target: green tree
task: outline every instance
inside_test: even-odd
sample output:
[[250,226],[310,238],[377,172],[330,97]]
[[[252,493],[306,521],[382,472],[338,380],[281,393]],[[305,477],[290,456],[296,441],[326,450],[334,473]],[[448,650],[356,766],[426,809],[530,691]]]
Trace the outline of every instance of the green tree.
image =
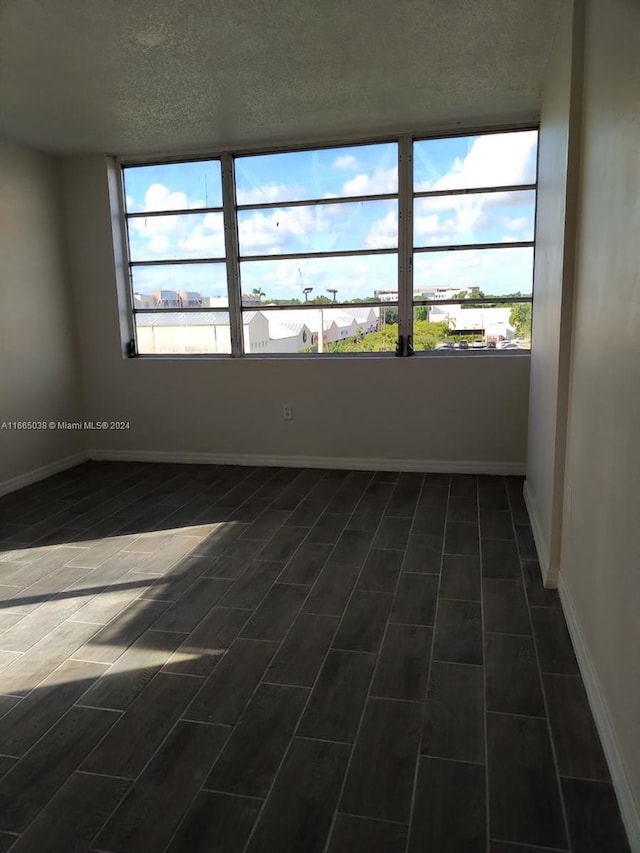
[[[398,334],[398,323],[389,323],[376,332],[365,334],[360,333],[348,339],[325,344],[325,352],[330,353],[363,352],[388,352],[394,350],[397,342]],[[427,321],[415,321],[414,326],[414,350],[419,351],[431,350],[447,339],[448,329],[446,323],[435,323]]]
[[414,324],[413,329],[413,346],[415,351],[425,351],[432,350],[437,346],[447,340],[449,330],[446,322],[433,322],[417,320]]
[[252,294],[259,297],[262,301],[262,298],[267,295],[266,294],[260,287],[257,287],[252,289]]
[[532,314],[531,309],[531,303],[518,303],[512,307],[509,318],[510,325],[514,327],[517,337],[525,339],[530,339],[531,335],[531,318]]

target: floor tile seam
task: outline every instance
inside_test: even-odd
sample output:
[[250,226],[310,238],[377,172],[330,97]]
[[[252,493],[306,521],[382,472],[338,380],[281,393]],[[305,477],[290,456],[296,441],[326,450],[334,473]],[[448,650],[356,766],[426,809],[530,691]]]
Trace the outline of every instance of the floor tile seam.
[[[481,531],[481,525],[480,527],[480,538],[481,542],[484,541],[512,542],[517,541],[515,537],[497,536],[491,536],[483,535]],[[507,512],[511,515],[510,510],[495,510],[498,511]]]
[[409,829],[409,824],[398,821],[392,821],[384,818],[376,817],[374,818],[369,815],[362,815],[355,813],[343,811],[338,811],[336,816],[355,817],[353,818],[363,819],[396,827],[400,829],[406,829],[408,835]]
[[[285,570],[289,562],[294,556],[303,541],[305,541],[308,535],[308,532],[289,559],[285,563],[281,571],[266,591],[254,610],[249,611],[247,620],[243,624],[238,634],[229,645],[223,657],[227,655],[237,640],[242,639],[241,635],[259,608],[262,604],[273,587],[277,583],[278,579]],[[236,725],[241,719],[252,701],[262,682],[261,677],[257,682],[250,696],[239,714],[236,722],[232,728],[230,733],[227,739],[217,755],[215,760],[212,765],[203,784],[206,784],[206,779],[214,768],[227,745]],[[293,618],[289,627],[280,641],[276,641],[258,640],[258,642],[267,642],[273,644],[278,643],[278,647],[275,651],[269,663],[274,659],[281,649],[289,634],[297,618],[300,613],[305,601],[310,593],[313,586],[312,586],[304,600],[300,602],[300,605]],[[288,753],[295,736],[295,729],[290,739],[282,759],[274,776],[268,792],[252,829],[252,834],[263,810],[265,803],[278,775],[281,766],[285,758]],[[203,681],[202,687],[194,695],[181,718],[184,718],[184,714],[188,714],[188,708],[192,706],[200,693],[204,688],[210,676],[207,676]],[[200,791],[205,789],[201,785],[193,799],[184,813],[182,818],[177,826],[173,838],[178,831],[179,827],[192,804]],[[307,699],[299,717],[296,729],[303,715],[310,698],[315,681],[314,684],[309,690]],[[267,671],[269,664],[267,664],[263,673]],[[334,543],[332,550],[336,547]],[[284,525],[280,525],[279,530]],[[274,531],[273,536],[278,531]],[[272,502],[278,499],[274,498]]]
[[208,676],[192,673],[175,671],[171,670],[165,670],[164,667],[167,664],[164,664],[162,668],[157,672],[157,675],[162,675],[166,677],[173,676],[171,677],[193,679],[206,680]]
[[[302,709],[286,750],[284,752],[270,785],[262,807],[256,818],[254,824],[243,849],[243,853],[247,853],[249,846],[262,817],[281,770],[290,751],[315,689],[332,648],[330,643],[321,661],[306,701]],[[362,562],[347,600],[343,606],[333,637],[334,639],[339,631],[365,565],[368,556],[372,549],[372,544],[381,526],[384,516],[383,512],[375,532],[371,536],[369,547],[366,555]],[[343,776],[342,784],[336,802],[336,811],[338,806],[350,764],[350,760],[353,753],[354,745],[351,745],[351,751],[349,760]],[[327,837],[327,845],[331,836],[335,819],[335,811],[333,817]],[[341,533],[334,544],[329,556],[333,553],[342,534]],[[319,575],[306,598],[308,599],[318,582]],[[359,501],[348,518],[351,519],[359,506]],[[361,723],[366,705],[365,701],[360,721]],[[342,531],[344,533],[348,519]],[[387,500],[386,507],[391,496]]]
[[481,535],[481,506],[479,481],[476,477],[476,503],[478,523],[479,545],[480,598],[481,626],[482,653],[483,655],[482,682],[484,753],[485,760],[484,764],[485,812],[485,827],[486,849],[490,850],[491,824],[490,777],[490,758],[488,734],[488,715],[487,664],[485,644],[486,607],[484,585],[484,573],[483,542]]
[[[44,681],[51,677],[61,666],[70,661],[76,661],[86,663],[110,666],[109,662],[86,660],[74,657],[74,651],[59,659],[59,661],[48,674],[44,676],[31,687],[27,691],[23,696],[18,697],[22,699],[26,698],[34,691],[40,688]],[[20,694],[11,694],[5,693],[2,695],[8,695],[17,696]],[[12,664],[18,662],[13,660]],[[93,623],[84,623],[87,624],[95,624]],[[97,625],[97,628],[102,627]],[[82,646],[77,647],[81,648]]]
[[[229,584],[220,597],[209,608],[201,617],[194,626],[188,629],[179,630],[175,628],[154,627],[158,621],[162,619],[173,606],[178,605],[181,601],[197,583],[204,578],[199,575],[187,588],[179,598],[173,601],[167,603],[170,605],[161,612],[157,618],[146,630],[156,633],[182,634],[186,634],[187,638],[200,627],[200,625],[210,617],[212,612],[215,608],[220,606],[220,600],[230,589],[233,584]],[[137,599],[135,600],[155,601],[159,603],[166,603],[165,599]],[[224,578],[205,578],[207,580],[229,580]],[[249,608],[235,608],[243,610]]]
[[[221,597],[222,598],[215,603],[199,621],[195,627],[190,632],[178,631],[166,631],[160,628],[153,629],[153,625],[146,630],[152,630],[156,633],[160,633],[187,634],[187,636],[181,645],[173,651],[169,657],[163,664],[159,671],[167,671],[163,669],[169,663],[172,656],[184,645],[188,642],[189,638],[200,626],[204,621],[210,617],[212,611],[217,607],[224,607],[225,605],[221,603],[221,599],[229,592],[233,585],[232,583]],[[243,608],[226,608],[230,609],[242,611],[247,613],[247,618],[243,624],[239,632],[233,639],[225,651],[223,657],[225,657],[237,639],[242,639],[241,635],[248,623],[253,617],[258,608],[263,602],[273,586],[273,583],[260,600],[255,609]],[[203,686],[209,676],[196,676],[203,678]],[[198,690],[189,704],[191,704],[196,698],[200,690]],[[257,640],[260,642],[271,642],[273,641]],[[188,675],[190,673],[183,673],[184,675]],[[189,590],[193,584],[188,587]],[[177,599],[175,603],[181,599]],[[249,566],[248,565],[246,570],[248,570]],[[187,589],[183,595],[188,591]],[[158,618],[163,615],[165,611]],[[129,649],[132,644],[130,644]]]
[[419,756],[421,758],[427,758],[439,761],[477,767],[486,767],[487,763],[485,755],[485,761],[482,762],[450,757],[445,755],[437,755],[432,753],[420,751]]
[[564,773],[560,773],[559,776],[560,780],[566,779],[568,780],[585,782],[606,785],[613,788],[613,783],[611,778],[593,777],[577,776],[579,775]]
[[91,620],[74,619],[72,616],[67,619],[63,622],[69,622],[75,624],[80,624],[95,625],[99,628],[105,627],[110,623],[106,622],[98,622]]
[[[125,787],[121,797],[117,801],[113,808],[102,822],[100,826],[90,842],[87,846],[87,850],[101,850],[105,848],[94,848],[94,844],[107,824],[116,813],[126,798],[133,789],[135,785],[135,780],[123,779],[123,780],[131,783]],[[121,777],[112,777],[120,779]],[[93,748],[97,748],[98,744]]]
[[[65,589],[57,593],[53,593],[49,595],[49,597],[39,603],[38,606],[24,614],[20,614],[25,617],[33,616],[39,612],[43,608],[47,605],[55,601],[64,601],[65,599],[61,597],[59,599],[57,596],[62,594],[62,592],[66,592],[71,590]],[[29,589],[39,583],[39,580],[30,586],[21,588],[23,593],[27,593]],[[87,600],[83,601],[81,605],[73,612],[76,613],[92,599],[88,598]],[[61,620],[59,624],[68,621],[71,617],[67,617]],[[1,633],[3,634],[8,633],[8,631],[12,629],[7,629]],[[15,599],[8,599],[5,601],[10,602]],[[92,598],[99,594],[97,593],[90,597]],[[3,651],[7,651],[6,649],[0,648]],[[9,607],[1,609],[11,609]],[[39,639],[45,639],[43,637]],[[25,606],[23,605],[17,605],[20,606]],[[31,644],[34,645],[35,643]],[[18,598],[18,596],[15,597]],[[0,638],[1,639],[2,634]]]
[[222,789],[206,787],[206,781],[197,794],[203,793],[218,794],[244,800],[251,800],[262,803],[264,798],[246,794],[240,794],[236,792],[228,791]]
[[19,699],[21,701],[27,698],[27,697],[35,687],[30,689],[28,693],[24,695],[21,695],[17,693],[13,693],[4,691],[1,695],[6,697]]
[[374,699],[378,701],[393,702],[399,702],[408,704],[425,706],[426,702],[425,700],[408,699],[397,697],[387,696],[371,693],[367,696],[367,701],[370,699]]
[[[185,817],[199,793],[205,789],[206,780],[214,768],[227,745],[237,724],[245,713],[258,689],[263,682],[259,679],[248,700],[241,711],[235,724],[231,728],[230,734],[224,744],[219,751],[208,773],[204,783],[196,793],[189,805],[185,810],[181,819],[176,828],[176,829],[168,843],[167,847],[175,835],[178,831]],[[289,562],[293,557],[300,546],[302,542],[306,540],[307,536],[305,536],[291,556],[286,562],[282,570],[270,586],[254,610],[251,611],[246,622],[243,625],[239,633],[229,646],[224,655],[228,654],[233,645],[237,639],[241,639],[242,632],[246,627],[248,623],[253,617],[255,613],[261,605],[286,568]],[[290,738],[286,750],[275,774],[266,796],[263,801],[263,805],[254,823],[251,835],[253,833],[264,808],[264,805],[272,789],[281,767],[295,737],[295,729],[294,732]],[[283,637],[278,643],[279,648],[275,651],[271,661],[277,655],[282,647],[298,616],[305,601],[302,601],[288,629]],[[298,724],[296,725],[296,729],[305,710],[311,695],[313,688],[309,688],[307,699],[298,719]],[[198,695],[204,687],[209,676],[204,679],[202,687],[196,693],[190,702],[185,713],[187,713],[188,709],[197,698]],[[275,641],[257,640],[260,642],[268,642],[273,644]],[[285,525],[280,525],[279,529]],[[265,673],[268,668],[268,666],[266,666]],[[184,715],[180,718],[184,720]],[[274,535],[278,531],[274,531]],[[277,497],[272,500],[275,501]]]
[[389,619],[389,625],[393,625],[405,627],[416,628],[430,628],[435,631],[435,617],[431,622],[427,623],[417,622],[407,622]]
[[[196,721],[183,720],[181,716],[178,716],[163,738],[152,752],[146,762],[141,768],[138,773],[131,781],[132,782],[108,817],[102,823],[88,847],[94,850],[94,845],[100,835],[127,797],[139,782],[146,770],[181,723],[188,723],[192,725],[202,725],[228,729],[227,736],[210,768],[209,772],[226,746],[235,727]],[[95,752],[112,731],[113,725],[95,746],[93,750],[87,755],[85,760],[89,758],[91,754]],[[188,805],[184,810],[178,826],[190,808],[201,787],[190,800]],[[165,848],[171,841],[172,835]]]
[[[183,718],[190,708],[194,703],[221,662],[230,652],[238,640],[244,639],[240,636],[249,622],[254,616],[257,609],[267,596],[273,585],[272,584],[261,599],[255,610],[246,610],[247,616],[238,633],[231,641],[225,650],[221,658],[212,671],[202,678],[202,685],[195,693],[187,705],[180,718]],[[251,701],[257,687],[257,685],[238,717],[238,720],[242,715]],[[274,641],[261,640],[255,640],[251,638],[250,642],[257,642],[274,644]],[[278,648],[274,653],[273,658],[278,653],[283,641],[281,641]],[[244,608],[230,608],[244,611]],[[170,659],[162,666],[166,666],[169,663]],[[188,636],[184,642],[189,640]]]
[[533,850],[540,853],[569,853],[569,847],[561,848],[541,847],[534,845],[530,845],[524,842],[520,842],[516,841],[491,837],[490,842],[497,843],[506,844],[517,847],[522,847],[525,851]]
[[537,639],[534,629],[532,614],[526,593],[526,580],[523,567],[523,562],[514,519],[510,496],[507,491],[507,500],[511,514],[511,518],[519,561],[519,574],[525,593],[525,601],[528,611],[529,621],[537,668],[537,673],[544,707],[546,722],[546,729],[549,742],[556,781],[567,849],[571,853],[572,845],[569,826],[568,813],[562,787],[556,746],[551,726],[548,703],[544,681]]
[[524,639],[532,639],[532,634],[518,632],[508,631],[497,631],[484,631],[485,637],[490,635],[493,636],[501,636],[516,637]]
[[[373,685],[380,665],[381,651],[384,645],[388,631],[391,615],[403,572],[399,570],[391,597],[391,605],[388,611],[382,636],[376,654],[376,660],[365,698],[347,763],[338,795],[332,819],[324,848],[324,853],[328,853],[330,843],[351,768],[356,747],[362,728]],[[404,551],[405,555],[415,522],[417,516],[419,503],[424,487],[425,479],[424,474],[411,517],[411,522]],[[419,739],[415,759],[415,769],[409,806],[409,826],[411,821],[412,805],[415,789],[415,780],[419,761],[420,743]],[[387,517],[384,509],[377,530],[371,541],[372,545],[380,531],[383,520]],[[389,506],[395,487],[391,491],[385,507]],[[364,563],[354,586],[355,591],[364,567]],[[425,686],[425,701],[427,691],[429,672]],[[431,647],[433,647],[434,630],[432,630]],[[410,832],[407,832],[407,845]]]
[[[177,599],[168,599],[164,598],[148,597],[144,594],[143,594],[132,600],[136,601],[140,601],[153,602],[164,603],[168,605],[167,610],[172,604],[176,603]],[[124,610],[132,602],[128,602],[123,608]],[[116,615],[120,615],[121,611]],[[175,632],[178,633],[183,633],[181,632]]]
[[80,765],[74,772],[73,770],[71,775],[77,773],[101,778],[114,779],[132,783],[136,778],[132,776],[129,777],[111,773],[99,772],[82,769]]
[[524,719],[537,720],[547,720],[546,714],[538,714],[540,715],[532,714],[519,713],[508,711],[502,711],[487,707],[487,713],[499,716],[504,716]]
[[[311,688],[307,685],[273,681],[262,679],[260,683],[264,685],[281,688],[303,689],[310,690]],[[326,740],[323,738],[318,738],[321,740]],[[313,739],[319,739],[317,738],[310,738]]]
[[[14,766],[17,767],[21,762],[26,760],[30,754],[54,727],[65,717],[69,715],[71,711],[75,706],[72,706],[62,713],[50,727],[31,746],[22,756],[6,756],[9,757],[14,757],[18,759]],[[37,811],[36,813],[19,834],[21,836],[28,831],[31,826],[48,806],[55,795],[56,791]],[[79,765],[72,769],[60,786],[58,790],[70,779],[73,774],[79,770]],[[111,725],[107,731],[107,734],[117,722],[115,718]],[[112,709],[107,709],[97,708],[91,710],[112,711]],[[122,713],[117,719],[121,719]]]
[[465,603],[480,604],[481,600],[480,598],[463,598],[447,596],[443,595],[439,595],[438,598],[444,601],[452,601],[461,603]]
[[480,669],[480,668],[484,668],[484,664],[480,664],[457,661],[450,660],[446,660],[439,658],[434,657],[431,662],[445,665],[450,666],[457,666],[472,667]]
[[[262,548],[251,558],[247,562],[246,567],[230,586],[221,598],[219,606],[224,606],[223,601],[229,591],[230,592],[235,584],[239,582],[248,572],[254,562],[269,563],[274,563],[278,564],[282,562],[281,560],[268,560],[260,559],[260,554],[269,543],[284,525],[283,523],[273,530],[268,538],[263,540],[247,540],[250,541],[260,541],[264,543]],[[306,535],[289,559],[285,561],[282,569],[254,610],[256,611],[274,584],[282,574],[302,543],[307,537]],[[224,556],[228,548],[219,555],[218,559]],[[235,540],[227,547],[231,547],[237,540]],[[234,608],[237,609],[247,609],[245,608]],[[242,537],[237,538],[242,540]]]
[[[424,704],[413,776],[407,826],[407,835],[405,849],[408,853],[411,841],[411,834],[415,809],[418,779],[423,738],[424,721],[426,710],[434,660],[433,655],[435,643],[437,620],[442,580],[442,570],[446,539],[446,535],[451,487],[451,476],[448,479],[446,499],[443,503],[444,507],[443,529],[438,572],[429,574],[438,578],[433,619],[432,635],[428,659],[429,661],[427,679],[425,687]],[[429,511],[428,507],[421,506],[421,500],[427,480],[425,475],[423,478],[411,528],[412,531],[419,511]],[[438,505],[435,509],[441,510],[442,506]]]
[[[443,556],[452,556],[475,557],[480,557],[480,553],[466,552],[457,552],[444,550],[443,552]],[[445,534],[444,539],[446,543],[446,522],[445,524]]]
[[[435,577],[439,577],[440,572],[423,572],[409,571],[401,569],[400,575],[415,575],[420,577],[427,576]],[[417,535],[422,535],[421,533]]]
[[296,734],[295,737],[296,739],[309,741],[320,743],[327,743],[335,745],[342,746],[352,747],[354,742],[352,741],[341,741],[333,739],[314,737],[313,736]]
[[[76,661],[68,655],[47,675],[35,685],[22,697],[17,697],[16,694],[2,694],[18,698],[22,700],[13,707],[17,708],[21,704],[36,690],[40,689],[45,681],[50,678],[62,667],[70,661]],[[73,702],[71,706],[64,712],[58,718],[47,730],[47,732],[72,708],[76,706],[78,702]],[[81,694],[80,698],[86,694],[86,693],[101,676],[103,673],[99,673],[92,681],[91,685]],[[93,661],[79,661],[77,662],[93,664],[100,666],[106,665],[104,663]],[[34,746],[40,739],[40,738],[31,745]],[[116,710],[114,709],[104,709],[107,710]],[[23,755],[26,755],[27,750]]]

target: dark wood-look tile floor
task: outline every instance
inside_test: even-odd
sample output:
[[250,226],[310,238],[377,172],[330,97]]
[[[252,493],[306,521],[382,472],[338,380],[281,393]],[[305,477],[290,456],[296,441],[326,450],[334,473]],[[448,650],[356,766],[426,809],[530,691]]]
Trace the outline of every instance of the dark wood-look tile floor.
[[619,811],[556,593],[543,589],[522,498],[522,478],[432,474],[115,463],[88,463],[0,499],[0,850],[21,853],[88,851],[146,853],[501,853],[543,851],[629,853]]

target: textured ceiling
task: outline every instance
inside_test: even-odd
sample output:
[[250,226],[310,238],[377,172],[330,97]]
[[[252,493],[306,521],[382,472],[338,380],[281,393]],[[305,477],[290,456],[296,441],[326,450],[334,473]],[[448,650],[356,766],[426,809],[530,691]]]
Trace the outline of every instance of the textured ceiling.
[[180,151],[333,138],[469,123],[531,120],[538,112],[540,89],[561,0],[205,0],[0,0],[0,134],[52,151],[126,154]]

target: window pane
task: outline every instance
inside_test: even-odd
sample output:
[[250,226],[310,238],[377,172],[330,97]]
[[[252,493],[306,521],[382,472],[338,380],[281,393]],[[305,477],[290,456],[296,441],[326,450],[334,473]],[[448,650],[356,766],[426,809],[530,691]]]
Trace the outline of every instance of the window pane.
[[531,348],[531,302],[523,303],[501,303],[465,306],[459,303],[447,303],[414,307],[414,351],[439,350],[460,352],[479,351],[511,351]]
[[[248,354],[331,354],[357,352],[382,352],[395,350],[398,332],[397,319],[397,306],[389,304],[389,307],[365,306],[344,308],[298,309],[294,308],[275,311],[244,311],[243,318],[244,352]],[[320,345],[320,331],[322,327],[323,333]]]
[[224,258],[225,252],[223,214],[210,212],[205,214],[191,214],[163,216],[137,217],[128,220],[130,261],[182,259],[210,257]]
[[364,249],[397,248],[397,201],[372,201],[364,202],[257,210],[238,211],[238,223],[240,254],[245,256],[290,253],[343,251]]
[[164,211],[210,207],[218,207],[222,205],[221,167],[219,160],[209,160],[180,163],[127,167],[123,170],[126,198],[127,213],[147,211]]
[[414,254],[414,299],[428,299],[449,300],[457,298],[480,298],[484,296],[529,296],[532,292],[533,266],[533,247],[521,248],[469,249],[450,251],[419,253]]
[[462,189],[534,183],[536,178],[537,131],[518,131],[512,132],[419,141],[414,144],[414,191]]
[[307,301],[336,302],[373,301],[378,299],[377,291],[397,291],[397,272],[398,262],[396,253],[391,255],[289,259],[261,261],[245,261],[240,264],[243,294],[258,295],[264,304],[283,302],[297,304]]
[[392,143],[368,145],[241,157],[235,159],[237,204],[250,204],[325,198],[335,198],[398,192],[397,164],[397,143]]
[[132,285],[134,297],[133,307],[137,309],[151,308],[212,307],[228,307],[226,269],[223,263],[211,264],[166,265],[154,266],[133,266],[132,271]]
[[421,198],[415,199],[414,222],[414,246],[429,246],[530,241],[534,239],[535,190],[500,193],[482,193],[478,194]]
[[231,350],[229,316],[228,312],[178,313],[170,310],[153,314],[135,314],[138,351],[141,354],[229,354]]

